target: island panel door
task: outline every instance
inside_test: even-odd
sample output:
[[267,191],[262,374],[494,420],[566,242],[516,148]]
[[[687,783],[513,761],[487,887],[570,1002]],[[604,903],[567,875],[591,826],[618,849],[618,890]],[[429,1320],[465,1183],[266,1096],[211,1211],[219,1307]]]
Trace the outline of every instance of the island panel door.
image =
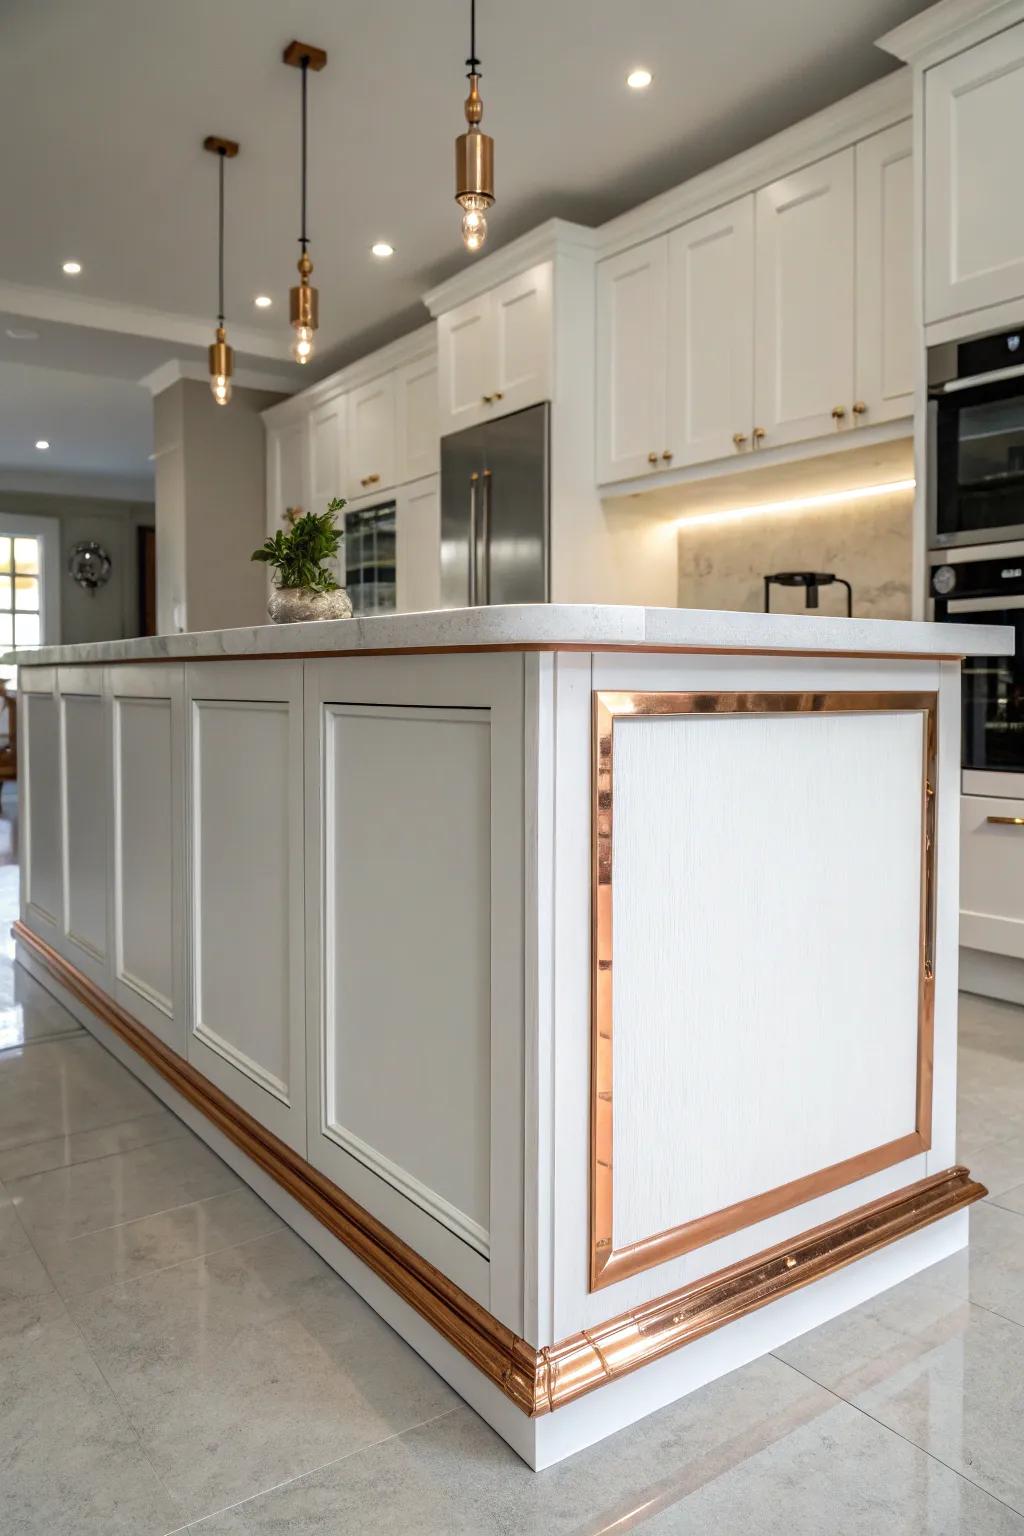
[[22,830],[21,862],[22,870],[21,906],[22,920],[37,934],[55,944],[59,944],[63,906],[61,789],[60,784],[60,724],[56,668],[22,668],[20,676],[19,764]]
[[229,1096],[297,1150],[305,1152],[305,1064],[302,929],[302,662],[260,661],[191,664],[187,670],[188,728],[188,815],[191,846],[191,887],[188,894],[190,990],[188,1059]]
[[109,988],[109,849],[111,782],[109,707],[103,668],[89,666],[59,668],[62,883],[62,947],[70,960],[97,984]]

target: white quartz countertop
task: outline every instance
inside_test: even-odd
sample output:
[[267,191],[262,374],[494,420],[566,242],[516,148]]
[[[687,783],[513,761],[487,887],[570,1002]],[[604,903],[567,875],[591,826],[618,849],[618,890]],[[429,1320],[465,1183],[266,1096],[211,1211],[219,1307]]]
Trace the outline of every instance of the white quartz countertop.
[[374,651],[557,647],[758,650],[789,652],[1010,656],[1015,648],[1012,627],[631,606],[554,604],[498,606],[386,615],[354,619],[228,629],[12,651],[0,658],[4,664],[39,665],[202,659],[318,653],[330,654]]

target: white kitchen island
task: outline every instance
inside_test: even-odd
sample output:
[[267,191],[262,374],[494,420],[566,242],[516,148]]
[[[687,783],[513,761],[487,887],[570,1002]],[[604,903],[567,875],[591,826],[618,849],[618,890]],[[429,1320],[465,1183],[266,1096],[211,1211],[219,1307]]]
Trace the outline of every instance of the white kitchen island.
[[1007,654],[1010,630],[662,609],[551,606],[455,611],[74,646],[20,655],[23,880],[17,958],[259,1191],[533,1466],[545,1466],[889,1286],[967,1242],[967,1205],[984,1191],[955,1160],[960,656]]

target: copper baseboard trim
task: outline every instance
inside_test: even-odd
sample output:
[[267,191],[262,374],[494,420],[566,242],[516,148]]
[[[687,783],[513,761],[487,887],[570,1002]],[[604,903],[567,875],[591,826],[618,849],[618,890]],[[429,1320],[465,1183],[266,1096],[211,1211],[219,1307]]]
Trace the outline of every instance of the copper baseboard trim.
[[539,1351],[513,1333],[175,1053],[23,923],[16,922],[13,936],[73,995],[129,1045],[177,1091],[296,1200],[529,1417],[539,1417],[983,1197],[987,1191],[960,1166],[929,1177],[718,1273]]

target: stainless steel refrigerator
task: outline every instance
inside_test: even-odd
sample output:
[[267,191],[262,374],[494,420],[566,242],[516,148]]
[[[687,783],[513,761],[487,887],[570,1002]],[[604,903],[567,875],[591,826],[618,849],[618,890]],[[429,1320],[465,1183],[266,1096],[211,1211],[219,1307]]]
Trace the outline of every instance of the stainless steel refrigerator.
[[441,444],[441,601],[445,608],[549,601],[549,407],[547,403],[444,437]]

